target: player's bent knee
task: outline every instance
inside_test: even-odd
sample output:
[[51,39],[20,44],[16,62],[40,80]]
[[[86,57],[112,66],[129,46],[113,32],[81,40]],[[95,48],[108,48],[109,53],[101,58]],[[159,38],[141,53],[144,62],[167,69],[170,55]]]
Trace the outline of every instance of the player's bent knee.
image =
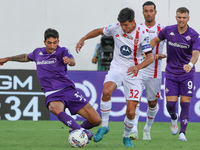
[[157,104],[157,100],[153,101],[149,101],[148,103],[148,106],[151,108],[155,108]]
[[126,114],[127,118],[131,120],[135,118],[135,113],[131,111],[132,112],[127,112]]
[[100,119],[96,120],[93,124],[95,126],[99,126],[101,124],[102,120]]
[[102,101],[106,101],[104,102],[111,100],[111,94],[109,93],[103,93]]
[[99,115],[94,117],[93,118],[88,120],[91,124],[95,127],[100,125],[102,121]]
[[60,103],[55,102],[57,103],[53,102],[50,102],[48,106],[49,111],[51,112],[57,116],[58,114],[64,110],[65,109],[61,109],[63,108],[59,105],[58,104]]

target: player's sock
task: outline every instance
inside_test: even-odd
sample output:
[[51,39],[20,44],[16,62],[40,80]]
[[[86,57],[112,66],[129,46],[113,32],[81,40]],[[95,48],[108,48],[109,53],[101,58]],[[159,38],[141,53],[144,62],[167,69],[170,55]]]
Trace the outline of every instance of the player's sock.
[[167,109],[171,117],[171,119],[176,120],[177,119],[176,110],[176,102],[168,101],[167,102]]
[[94,127],[94,125],[87,120],[83,121],[80,125],[82,128],[86,129],[90,129]]
[[57,118],[67,126],[73,129],[73,130],[77,129],[81,129],[81,126],[77,123],[76,122],[72,117],[68,115],[63,111],[59,113],[57,117],[59,117]]
[[146,124],[144,128],[145,129],[149,131],[150,131],[152,125],[154,121],[156,115],[158,111],[158,109],[157,104],[154,108],[150,108],[148,105],[148,108],[147,113]]
[[130,137],[130,134],[133,127],[133,123],[134,121],[133,120],[129,120],[127,117],[127,115],[124,120],[124,132],[123,137]]
[[189,111],[190,103],[185,102],[187,103],[180,103],[181,107],[180,122],[180,133],[183,132],[185,134],[189,119]]
[[135,117],[133,123],[132,133],[133,132],[137,132],[138,131],[137,127],[138,125],[139,115],[139,111],[140,103],[138,103],[138,104],[135,111]]
[[111,104],[112,106],[111,101],[111,100],[106,102],[102,101],[101,102],[100,107],[102,118],[102,123],[101,127],[108,127],[109,116],[111,109]]

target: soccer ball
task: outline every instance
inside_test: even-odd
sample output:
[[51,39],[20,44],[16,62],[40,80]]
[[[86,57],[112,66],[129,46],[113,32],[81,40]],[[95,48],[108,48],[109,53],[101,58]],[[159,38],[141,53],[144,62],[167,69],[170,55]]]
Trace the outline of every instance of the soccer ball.
[[80,148],[86,146],[87,142],[88,144],[88,139],[87,134],[83,131],[79,129],[75,129],[77,130],[74,130],[69,134],[68,139],[69,144],[73,147],[78,147]]

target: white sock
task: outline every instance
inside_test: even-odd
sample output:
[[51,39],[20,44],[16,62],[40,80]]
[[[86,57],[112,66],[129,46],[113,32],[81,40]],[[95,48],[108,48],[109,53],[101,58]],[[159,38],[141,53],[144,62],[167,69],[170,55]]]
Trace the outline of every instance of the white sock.
[[138,127],[139,114],[140,110],[139,112],[140,103],[138,103],[135,111],[135,117],[133,123],[133,127],[131,132],[138,132],[137,125]]
[[157,104],[154,108],[150,108],[148,105],[148,108],[147,113],[146,124],[144,128],[145,129],[149,131],[150,131],[152,125],[154,121],[156,115],[158,111],[158,107],[156,106],[158,106]]
[[112,105],[111,100],[110,100],[106,102],[105,102],[101,100],[100,109],[102,117],[102,123],[101,127],[108,127],[109,116],[111,109],[112,106],[110,105]]
[[127,115],[124,120],[124,132],[123,137],[130,137],[130,134],[133,127],[133,120],[129,120],[127,117]]

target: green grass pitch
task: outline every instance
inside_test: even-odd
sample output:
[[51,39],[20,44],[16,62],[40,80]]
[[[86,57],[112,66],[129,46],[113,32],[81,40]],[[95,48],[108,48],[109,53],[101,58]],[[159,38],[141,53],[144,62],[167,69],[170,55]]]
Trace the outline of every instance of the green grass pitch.
[[[68,132],[69,128],[65,126],[59,121],[10,121],[0,120],[0,150],[65,150],[76,149],[71,147],[68,143]],[[200,150],[200,123],[189,123],[187,130],[186,137],[188,141],[178,141],[178,135],[172,135],[170,129],[170,123],[155,122],[152,127],[151,132],[151,141],[143,141],[142,138],[144,122],[139,122],[138,128],[139,134],[139,140],[133,141],[134,147],[128,149],[143,150],[175,150],[179,149],[184,150]],[[82,149],[95,150],[122,150],[127,149],[122,143],[122,138],[124,127],[123,122],[109,122],[110,129],[109,133],[104,136],[103,140],[98,143],[92,141]],[[95,133],[99,129],[97,127],[91,130]]]

